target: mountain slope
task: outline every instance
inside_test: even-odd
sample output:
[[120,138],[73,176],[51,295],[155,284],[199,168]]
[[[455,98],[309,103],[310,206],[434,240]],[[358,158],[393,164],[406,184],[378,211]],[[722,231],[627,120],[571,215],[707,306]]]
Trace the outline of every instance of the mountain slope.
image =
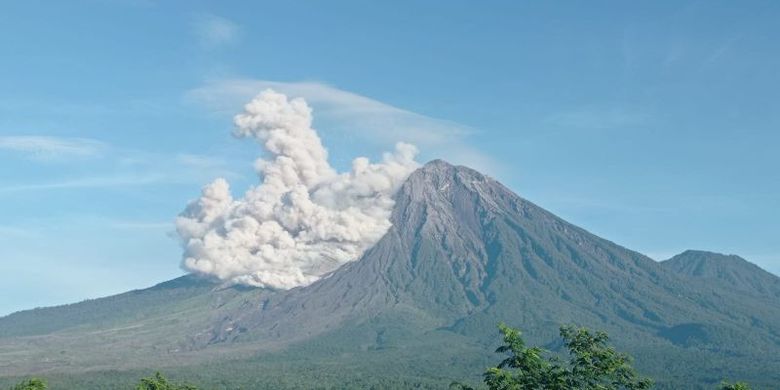
[[[574,323],[608,331],[617,345],[635,355],[638,366],[671,388],[704,388],[726,376],[751,379],[759,386],[780,381],[780,307],[772,301],[687,277],[640,254],[588,233],[518,196],[493,179],[465,167],[458,167],[436,160],[415,171],[396,194],[390,231],[358,261],[348,264],[310,286],[284,291],[224,287],[188,278],[172,294],[153,289],[100,301],[105,306],[129,307],[112,316],[103,311],[79,322],[63,320],[93,311],[91,302],[0,318],[0,376],[20,372],[65,372],[172,365],[198,367],[206,362],[231,360],[230,367],[245,367],[245,372],[271,372],[282,363],[286,373],[307,366],[301,377],[319,378],[330,371],[362,373],[443,384],[468,374],[478,375],[493,358],[489,352],[497,340],[495,326],[500,320],[523,329],[529,340],[555,349],[559,324]],[[68,324],[53,328],[40,328],[43,322]],[[225,371],[213,374],[227,381]],[[20,327],[39,329],[34,332],[20,331]]]
[[780,299],[780,277],[766,271],[754,264],[736,255],[725,255],[717,253],[702,251],[689,250],[660,263],[667,269],[679,275],[713,284],[718,284],[721,288],[749,293],[773,299]]
[[36,309],[15,313],[0,319],[0,376],[18,373],[41,373],[122,369],[152,365],[164,365],[174,360],[182,364],[202,361],[201,356],[191,351],[194,338],[223,313],[242,300],[264,294],[265,290],[227,287],[188,275],[149,288],[63,306]]
[[172,304],[193,298],[199,295],[208,294],[216,284],[188,275],[146,289],[133,291],[109,297],[84,301],[79,303],[47,308],[38,308],[15,313],[3,318],[0,322],[0,337],[41,335],[81,326],[96,327],[107,326],[113,323],[120,323],[154,316],[163,311],[172,310],[166,304]]

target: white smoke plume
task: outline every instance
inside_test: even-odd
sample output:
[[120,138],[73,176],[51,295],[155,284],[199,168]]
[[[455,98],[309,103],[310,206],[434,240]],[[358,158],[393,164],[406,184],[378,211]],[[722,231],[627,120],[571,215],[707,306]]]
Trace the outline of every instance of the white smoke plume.
[[243,199],[233,199],[227,181],[221,178],[204,187],[200,198],[190,203],[177,219],[176,226],[184,248],[183,266],[186,270],[230,282],[255,286],[287,289],[310,284],[345,263],[357,260],[363,251],[378,241],[391,225],[389,219],[393,204],[392,196],[404,180],[418,165],[414,160],[417,150],[413,145],[398,143],[393,153],[385,153],[381,163],[372,163],[365,157],[354,158],[351,171],[339,174],[328,162],[328,154],[312,125],[312,110],[302,98],[289,100],[285,95],[267,89],[245,106],[243,113],[235,116],[235,136],[256,139],[264,148],[267,157],[256,160],[255,166],[262,182],[247,191]]

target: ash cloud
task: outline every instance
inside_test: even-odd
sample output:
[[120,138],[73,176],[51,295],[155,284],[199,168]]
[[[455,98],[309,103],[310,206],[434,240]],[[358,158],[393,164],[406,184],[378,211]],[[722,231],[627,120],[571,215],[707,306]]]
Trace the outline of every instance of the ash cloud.
[[245,105],[244,112],[235,116],[235,136],[254,139],[262,145],[266,157],[258,159],[254,165],[262,181],[247,191],[242,199],[233,199],[227,180],[218,179],[204,187],[200,198],[190,203],[177,219],[176,226],[184,248],[183,267],[188,271],[217,278],[224,281],[255,286],[287,289],[310,284],[345,263],[357,260],[362,253],[382,237],[391,224],[389,219],[393,204],[392,196],[409,174],[417,167],[415,146],[399,142],[393,152],[385,153],[381,162],[373,163],[363,156],[354,159],[350,172],[339,173],[328,163],[328,154],[312,124],[312,110],[302,98],[291,99],[272,90],[266,90]]

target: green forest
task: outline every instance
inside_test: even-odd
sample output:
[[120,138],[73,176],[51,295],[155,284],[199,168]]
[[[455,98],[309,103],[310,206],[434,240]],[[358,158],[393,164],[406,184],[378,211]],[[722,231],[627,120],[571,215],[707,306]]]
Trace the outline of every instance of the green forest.
[[[586,328],[568,325],[560,327],[560,336],[569,358],[565,359],[537,346],[527,346],[521,331],[501,323],[498,328],[502,336],[502,345],[494,351],[505,356],[498,364],[487,369],[482,375],[483,384],[469,384],[458,381],[451,382],[449,388],[453,390],[596,390],[643,390],[654,389],[654,380],[639,374],[633,366],[633,358],[627,354],[619,352],[609,344],[609,336],[603,331],[592,331]],[[170,380],[159,371],[150,376],[141,378],[136,384],[116,387],[138,390],[199,390],[198,386],[185,381],[181,382]],[[11,386],[8,390],[49,390],[46,378],[27,378]],[[367,387],[372,389],[389,388],[433,388],[422,383],[379,381]],[[304,388],[328,389],[347,388],[362,388],[362,381],[356,380],[339,386],[328,386],[321,383],[311,383]],[[721,390],[750,390],[750,386],[743,382],[730,383],[724,380],[716,389]],[[273,388],[271,384],[263,384],[258,386]]]

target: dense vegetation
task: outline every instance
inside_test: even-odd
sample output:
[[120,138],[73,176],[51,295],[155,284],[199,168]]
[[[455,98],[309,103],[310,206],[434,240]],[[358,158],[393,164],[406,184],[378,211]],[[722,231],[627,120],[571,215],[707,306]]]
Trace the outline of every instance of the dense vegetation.
[[[565,326],[560,327],[560,335],[569,355],[568,362],[538,346],[528,347],[519,330],[500,323],[499,329],[503,337],[503,344],[495,351],[507,355],[497,366],[487,369],[483,375],[484,384],[490,390],[645,390],[653,388],[653,381],[637,374],[632,365],[632,358],[626,354],[618,352],[608,344],[609,338],[605,332],[593,332],[583,327]],[[314,388],[318,389],[337,388],[349,389],[354,388],[408,388],[421,389],[438,387],[435,381],[429,383],[377,378],[373,380],[354,379],[342,382],[341,386],[329,386],[324,383],[305,383],[281,382],[274,384],[258,381],[250,388]],[[154,375],[140,379],[134,390],[199,390],[195,385],[173,382],[157,371]],[[30,378],[12,386],[9,390],[48,390],[47,382],[39,378]],[[740,382],[731,384],[724,382],[720,385],[719,390],[751,390],[746,383]],[[473,386],[454,381],[449,387],[461,390],[475,390]],[[243,388],[239,387],[220,387],[218,388]]]

